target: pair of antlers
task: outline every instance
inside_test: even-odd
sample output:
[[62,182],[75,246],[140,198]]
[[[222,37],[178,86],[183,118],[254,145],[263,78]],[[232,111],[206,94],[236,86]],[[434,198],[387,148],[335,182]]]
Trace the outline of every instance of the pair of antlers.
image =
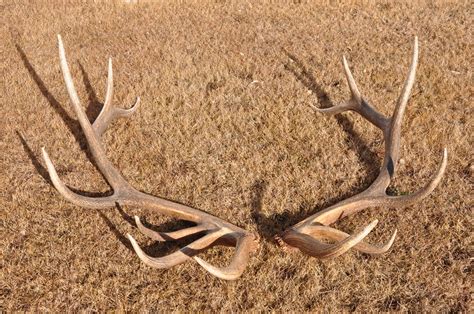
[[[168,268],[182,263],[192,258],[213,275],[226,280],[234,280],[242,274],[249,260],[249,255],[258,248],[258,236],[221,219],[199,210],[177,203],[144,193],[132,187],[106,157],[101,137],[111,122],[119,117],[128,117],[138,109],[140,99],[129,109],[123,109],[112,106],[113,92],[113,79],[112,62],[109,58],[106,96],[102,110],[94,122],[90,123],[77,95],[67,62],[61,36],[58,35],[59,56],[61,69],[69,96],[93,157],[94,161],[113,191],[113,195],[102,197],[87,197],[73,192],[61,181],[46,150],[42,148],[43,157],[53,184],[63,197],[76,205],[87,208],[98,209],[124,205],[140,207],[155,210],[159,213],[195,223],[195,226],[168,233],[154,231],[144,226],[137,215],[135,219],[139,231],[157,241],[171,241],[198,234],[203,236],[175,252],[163,257],[152,257],[146,254],[131,235],[127,235],[136,253],[145,264],[157,268]],[[399,153],[401,121],[414,80],[418,54],[418,45],[416,37],[413,58],[408,77],[404,86],[392,117],[388,118],[378,112],[362,98],[344,57],[343,63],[352,96],[346,103],[327,109],[314,108],[319,112],[334,114],[349,110],[356,111],[374,125],[382,130],[385,142],[385,155],[383,165],[379,175],[372,185],[363,192],[328,208],[306,219],[285,231],[278,239],[280,243],[299,249],[305,253],[318,258],[325,258],[338,256],[353,247],[360,251],[371,254],[380,254],[387,251],[395,240],[396,230],[386,245],[379,247],[362,241],[377,224],[377,219],[352,236],[328,226],[336,221],[367,207],[378,206],[400,207],[409,205],[428,195],[440,181],[447,165],[447,151],[444,149],[443,160],[433,180],[423,188],[414,194],[405,196],[387,196],[386,190],[395,171]],[[236,247],[234,256],[228,266],[220,268],[212,265],[195,255],[219,243],[229,244]],[[333,244],[321,242],[321,238],[337,241]]]

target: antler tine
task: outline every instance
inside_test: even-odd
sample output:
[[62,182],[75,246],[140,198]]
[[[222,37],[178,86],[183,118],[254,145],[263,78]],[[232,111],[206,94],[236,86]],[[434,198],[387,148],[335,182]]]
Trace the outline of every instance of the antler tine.
[[430,194],[436,187],[440,182],[445,172],[447,166],[447,162],[448,156],[447,148],[443,148],[443,155],[442,160],[439,166],[437,171],[433,177],[424,187],[420,189],[416,192],[408,195],[398,196],[387,196],[387,201],[388,205],[396,207],[401,206],[407,206],[412,204],[421,200]]
[[215,276],[221,279],[228,280],[234,280],[239,277],[240,277],[244,270],[249,258],[250,253],[256,249],[256,240],[254,237],[246,235],[237,237],[236,251],[232,260],[229,266],[221,268],[216,267],[212,265],[200,258],[196,256],[194,258],[198,263],[210,273]]
[[[160,213],[196,223],[195,227],[167,233],[156,232],[143,226],[138,217],[134,217],[138,227],[141,232],[158,241],[165,241],[178,239],[193,234],[203,232],[207,234],[176,252],[162,258],[152,258],[144,253],[130,234],[128,236],[137,254],[146,264],[159,268],[167,268],[181,263],[210,246],[219,238],[226,237],[251,239],[253,243],[258,239],[254,234],[209,214],[188,206],[153,196],[139,191],[130,186],[120,173],[107,158],[100,137],[112,120],[118,117],[128,116],[136,110],[139,102],[139,98],[134,106],[128,110],[112,107],[113,89],[113,78],[112,61],[109,60],[106,98],[101,112],[92,126],[89,121],[77,94],[67,62],[64,48],[60,34],[58,40],[59,55],[61,68],[68,93],[94,159],[98,168],[113,189],[113,195],[102,197],[87,197],[72,192],[60,179],[45,149],[42,149],[43,157],[54,186],[66,199],[77,205],[88,208],[101,208],[112,207],[118,204],[133,206],[154,210]],[[247,264],[249,254],[257,248],[253,246],[247,246],[243,253],[241,247],[246,245],[237,243],[237,255],[232,264],[233,269],[239,269],[230,275],[223,275],[217,273],[218,277],[226,279],[235,279],[241,275]],[[245,258],[241,257],[246,254]],[[211,269],[211,273],[215,270]]]
[[414,84],[418,59],[418,40],[416,36],[414,42],[413,54],[409,72],[396,105],[394,112],[390,121],[390,126],[385,130],[387,134],[385,136],[385,152],[382,170],[380,174],[380,177],[384,178],[386,190],[395,171],[398,160],[400,147],[401,129],[402,121],[411,90]]
[[[128,234],[127,235],[135,251],[141,260],[149,266],[156,268],[168,268],[182,263],[192,257],[205,269],[213,275],[221,279],[228,280],[234,280],[241,276],[248,261],[249,255],[255,248],[255,239],[252,235],[248,236],[219,229],[220,230],[211,230],[208,234],[184,247],[178,251],[164,257],[156,258],[150,256],[143,252],[143,251],[132,236]],[[226,236],[236,239],[236,252],[229,266],[223,268],[219,268],[212,265],[195,255],[209,247],[218,239]],[[137,216],[135,216],[136,223],[142,233],[159,241],[166,241],[168,237],[172,238],[172,233],[159,233],[151,230],[143,226]],[[173,239],[180,238],[206,230],[201,226],[197,226],[182,230],[183,234],[174,233],[177,237]]]
[[42,155],[47,167],[48,172],[52,182],[55,187],[59,192],[62,196],[72,203],[82,207],[99,209],[114,206],[117,199],[116,195],[109,196],[97,198],[84,196],[73,192],[65,185],[59,177],[55,168],[49,156],[44,147],[42,147]]
[[146,227],[142,224],[139,217],[135,215],[135,222],[139,230],[145,235],[157,241],[164,242],[172,240],[176,240],[198,233],[208,230],[205,225],[199,225],[180,230],[172,232],[157,232]]
[[283,239],[287,245],[298,248],[303,252],[311,256],[323,259],[336,257],[344,253],[361,242],[373,229],[377,224],[379,220],[375,220],[360,231],[347,237],[340,241],[333,244],[327,244],[322,242],[307,234],[305,230],[300,232],[292,229],[284,233]]
[[134,113],[137,109],[140,103],[140,97],[137,97],[135,103],[132,107],[128,109],[116,108],[112,106],[113,94],[114,90],[113,85],[113,77],[112,58],[109,58],[108,65],[107,89],[104,104],[100,113],[97,117],[93,124],[94,130],[99,137],[104,133],[108,126],[114,119],[122,117],[127,117]]
[[[327,226],[342,218],[348,216],[368,207],[383,206],[400,207],[409,205],[429,195],[439,183],[445,171],[447,164],[447,148],[444,149],[442,162],[432,180],[417,192],[407,196],[388,196],[386,190],[394,174],[399,155],[401,126],[404,113],[415,78],[418,56],[418,40],[415,36],[412,60],[408,74],[392,116],[390,120],[379,113],[361,97],[345,57],[343,63],[348,83],[352,96],[349,101],[341,105],[325,110],[317,110],[326,113],[337,113],[347,110],[355,111],[382,130],[385,143],[384,161],[379,174],[375,181],[364,191],[311,216],[285,231],[280,238],[288,245],[297,248],[310,255],[321,258],[332,257],[342,254],[352,247],[366,253],[379,254],[388,250],[393,243],[396,233],[396,229],[388,243],[381,247],[367,244],[361,241],[375,226],[363,228],[363,231],[352,236]],[[316,237],[324,237],[338,242],[331,244],[321,243]]]
[[219,238],[225,234],[225,231],[221,230],[214,230],[209,233],[201,238],[197,240],[175,252],[163,257],[155,258],[148,255],[142,250],[134,238],[129,234],[127,235],[136,253],[143,262],[149,266],[155,268],[169,268],[182,263],[186,261],[191,257],[197,254],[204,249],[208,247]]
[[326,114],[333,115],[341,113],[349,110],[357,112],[378,128],[384,130],[388,126],[390,121],[365,100],[363,99],[348,65],[347,59],[343,56],[342,61],[346,78],[349,88],[351,92],[351,98],[341,104],[332,107],[326,108],[318,108],[312,105],[309,105],[317,111]]
[[115,191],[129,189],[129,185],[120,174],[107,159],[105,151],[101,145],[100,141],[93,129],[81,104],[75,88],[66,58],[65,50],[63,44],[61,36],[58,34],[58,46],[59,50],[60,64],[67,90],[71,100],[73,107],[90,148],[91,152],[98,167],[105,178]]
[[[332,228],[328,226],[319,225],[317,226],[312,226],[308,227],[306,232],[311,236],[315,238],[319,237],[324,238],[335,241],[341,241],[351,236],[344,232],[337,229]],[[369,254],[382,254],[386,252],[390,249],[393,244],[397,234],[397,230],[395,229],[390,238],[384,245],[380,246],[375,245],[362,241],[353,246],[356,250]]]

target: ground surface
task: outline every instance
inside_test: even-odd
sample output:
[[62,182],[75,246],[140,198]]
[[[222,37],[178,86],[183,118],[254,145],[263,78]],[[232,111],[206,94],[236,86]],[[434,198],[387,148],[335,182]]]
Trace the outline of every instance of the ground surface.
[[[473,108],[472,45],[473,6],[466,3],[408,5],[404,4],[342,5],[303,4],[285,5],[194,1],[189,3],[124,6],[108,4],[62,3],[32,5],[1,4],[0,88],[1,124],[0,136],[1,310],[155,309],[200,310],[404,310],[471,311],[472,269]],[[58,65],[56,34],[61,32],[80,96],[91,120],[97,115],[104,97],[107,57],[113,56],[116,82],[115,104],[128,107],[139,94],[143,105],[131,119],[116,121],[104,136],[109,157],[133,186],[141,190],[199,208],[261,235],[261,245],[241,279],[230,283],[212,277],[192,261],[168,270],[156,270],[142,264],[123,235],[131,232],[150,254],[159,256],[178,248],[176,244],[160,245],[140,235],[127,216],[138,214],[160,231],[184,225],[139,208],[85,210],[66,202],[50,184],[39,150],[46,146],[63,180],[77,191],[106,192],[109,188],[88,158],[87,147],[70,104]],[[321,261],[304,255],[284,253],[273,241],[273,236],[311,214],[364,189],[375,178],[384,153],[380,132],[352,112],[330,118],[313,112],[308,105],[331,106],[349,96],[340,61],[341,54],[346,54],[362,92],[383,114],[390,114],[407,72],[415,34],[420,38],[420,67],[402,128],[402,163],[389,191],[401,195],[418,190],[436,170],[444,145],[449,149],[448,170],[439,187],[424,201],[403,209],[372,208],[335,224],[337,228],[350,232],[378,217],[380,223],[368,239],[375,243],[384,242],[395,227],[400,232],[391,252],[375,258],[352,251],[333,260]],[[225,265],[232,250],[216,248],[200,255],[216,265]]]

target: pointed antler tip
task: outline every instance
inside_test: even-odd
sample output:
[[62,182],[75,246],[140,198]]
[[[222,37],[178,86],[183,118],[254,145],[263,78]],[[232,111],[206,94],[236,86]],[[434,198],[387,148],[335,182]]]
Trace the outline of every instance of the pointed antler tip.
[[135,215],[134,218],[135,222],[137,226],[138,227],[142,226],[142,225],[141,221],[139,217]]
[[50,159],[45,147],[43,147],[45,146],[41,147],[41,151],[42,151],[43,158],[47,163],[50,162]]
[[313,104],[309,104],[310,107],[314,110],[318,112],[322,112],[322,110],[314,105]]
[[343,53],[342,58],[342,60],[344,65],[347,66],[348,62],[347,63],[347,59]]
[[379,222],[378,219],[376,219],[372,221],[369,225],[370,227],[374,228],[378,223]]

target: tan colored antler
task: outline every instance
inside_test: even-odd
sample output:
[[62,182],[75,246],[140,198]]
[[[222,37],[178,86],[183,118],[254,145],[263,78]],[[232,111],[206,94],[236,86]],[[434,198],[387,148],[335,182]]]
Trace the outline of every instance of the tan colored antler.
[[[431,182],[414,194],[403,196],[389,196],[386,192],[396,168],[399,156],[401,123],[410,92],[414,82],[418,56],[418,41],[415,36],[413,57],[408,76],[396,105],[395,110],[391,118],[385,117],[362,98],[345,58],[343,56],[343,64],[346,76],[351,93],[351,98],[342,104],[326,109],[313,108],[317,111],[328,114],[335,114],[350,110],[357,112],[375,126],[383,131],[385,146],[385,153],[382,167],[376,180],[364,191],[338,203],[313,215],[284,231],[284,233],[277,239],[291,248],[297,248],[305,253],[318,258],[327,258],[339,256],[353,247],[362,252],[372,254],[380,254],[388,251],[394,241],[396,234],[396,229],[389,241],[384,246],[375,246],[362,241],[379,222],[375,220],[358,232],[350,235],[328,226],[344,217],[351,215],[365,208],[378,206],[401,207],[410,205],[422,199],[432,192],[443,176],[447,163],[447,148],[444,149],[442,161],[437,172]],[[332,244],[320,242],[320,238],[338,241]]]
[[[131,109],[126,110],[112,107],[113,87],[112,60],[109,60],[107,90],[105,102],[101,112],[93,124],[91,125],[81,105],[69,70],[61,37],[58,35],[59,56],[61,68],[70,98],[94,159],[99,169],[113,190],[113,194],[105,197],[86,197],[73,192],[61,181],[45,149],[42,149],[45,162],[52,181],[57,190],[68,200],[79,206],[89,208],[101,208],[112,207],[117,204],[141,207],[154,210],[160,213],[196,223],[196,226],[174,232],[166,233],[156,232],[147,228],[142,224],[136,215],[135,218],[138,229],[144,234],[158,241],[166,241],[178,239],[194,234],[203,233],[202,237],[176,252],[166,256],[157,258],[151,257],[144,253],[131,235],[127,235],[140,259],[150,266],[157,268],[168,268],[183,263],[192,257],[203,267],[212,274],[222,279],[233,280],[239,277],[245,269],[249,256],[257,247],[257,236],[218,218],[193,208],[143,193],[131,187],[115,167],[108,160],[101,142],[101,136],[111,121],[119,117],[126,117],[135,111],[139,103],[139,97]],[[222,268],[214,267],[195,255],[214,244],[219,239],[236,246],[236,252],[229,266]]]

